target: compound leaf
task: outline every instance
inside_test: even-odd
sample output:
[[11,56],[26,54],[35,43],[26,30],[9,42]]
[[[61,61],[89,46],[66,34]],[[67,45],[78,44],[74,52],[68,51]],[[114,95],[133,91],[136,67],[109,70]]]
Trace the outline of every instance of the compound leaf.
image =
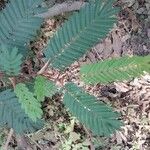
[[109,60],[102,61],[94,64],[91,64],[82,66],[80,70],[81,78],[85,83],[89,84],[104,83],[108,83],[116,81],[120,81],[132,79],[132,78],[137,77],[143,74],[144,71],[149,72],[150,72],[150,55],[144,57],[140,56],[127,57],[117,58]]
[[116,21],[116,17],[114,16],[118,13],[118,9],[112,7],[113,3],[116,0],[96,0],[96,2],[89,3],[78,12],[74,13],[74,15],[70,18],[68,20],[56,33],[52,39],[50,39],[48,46],[45,51],[45,54],[46,58],[50,60],[52,66],[57,68],[58,69],[62,70],[69,66],[70,65],[84,54],[101,39],[105,37],[109,32],[113,25]]
[[29,90],[26,86],[26,85],[22,83],[18,83],[20,84],[17,84],[14,91],[15,91],[16,95],[18,98],[19,102],[20,102],[22,107],[25,111],[25,112],[29,117],[30,118],[34,121],[36,121],[36,120],[41,118],[43,113],[42,111],[40,102],[35,98],[33,93],[29,91]]
[[41,7],[42,6],[39,7],[43,0],[10,0],[10,1],[6,6],[6,8],[1,11],[0,14],[0,43],[2,43],[6,45],[9,45],[10,48],[15,47],[16,47],[19,49],[20,53],[25,54],[28,48],[28,42],[34,39],[37,34],[37,30],[41,28],[40,27],[43,21],[43,19],[36,16],[36,14],[40,13],[46,10]]
[[7,47],[8,46],[1,45],[0,48],[0,70],[11,76],[11,75],[15,75],[15,76],[19,74],[21,69],[22,59],[22,55],[18,53],[18,49],[15,47],[11,49],[13,50],[9,51]]
[[24,111],[21,107],[20,102],[19,104],[18,99],[15,94],[12,90],[9,89],[0,93],[0,126],[5,126],[6,124],[9,128],[13,128],[17,134],[20,134],[34,132],[37,130],[42,128],[43,126],[43,121],[38,119],[36,122],[34,122],[26,115]]
[[120,117],[119,113],[113,111],[113,109],[105,104],[99,101],[93,96],[90,95],[86,93],[80,88],[75,85],[76,84],[70,83],[65,86],[66,93],[65,91],[64,99],[64,103],[66,107],[70,110],[72,114],[76,117],[84,124],[89,128],[90,128],[95,135],[107,136],[115,132],[115,130],[119,129],[122,124],[118,119],[119,115]]
[[45,77],[41,76],[37,76],[35,82],[34,88],[35,94],[37,98],[40,102],[43,101],[44,101],[45,96],[47,97],[51,97],[57,92],[57,88],[53,82],[46,79]]

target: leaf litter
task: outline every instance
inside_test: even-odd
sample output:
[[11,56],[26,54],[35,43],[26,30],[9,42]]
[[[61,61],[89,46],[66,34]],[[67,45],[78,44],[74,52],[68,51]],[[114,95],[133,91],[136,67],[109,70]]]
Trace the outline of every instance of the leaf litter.
[[[44,117],[46,120],[46,126],[42,129],[34,134],[28,135],[29,141],[33,144],[33,149],[52,150],[90,150],[91,142],[93,143],[97,150],[150,150],[150,75],[146,74],[140,78],[136,78],[128,82],[113,83],[108,85],[102,85],[98,84],[93,86],[88,86],[79,80],[79,69],[81,65],[95,62],[109,58],[129,55],[143,55],[150,54],[150,0],[125,0],[123,1],[119,0],[118,3],[122,6],[122,10],[119,15],[117,24],[107,37],[107,38],[102,41],[92,48],[90,52],[85,55],[78,61],[73,64],[62,74],[57,70],[53,69],[47,69],[44,73],[45,76],[54,81],[61,86],[65,84],[66,82],[71,81],[86,89],[86,91],[102,100],[109,105],[112,105],[117,111],[121,112],[124,123],[125,124],[122,128],[109,138],[99,137],[89,137],[90,133],[74,118],[64,108],[62,102],[61,95],[57,94],[50,99],[48,99],[43,103]],[[36,56],[33,60],[35,65],[34,66],[37,70],[44,65],[42,51],[50,37],[52,37],[56,30],[63,22],[65,18],[65,15],[47,20],[43,25],[39,37],[36,41],[31,43],[31,48]],[[26,64],[28,69],[32,72],[32,62],[27,62]],[[11,144],[12,148],[16,146],[14,140]]]

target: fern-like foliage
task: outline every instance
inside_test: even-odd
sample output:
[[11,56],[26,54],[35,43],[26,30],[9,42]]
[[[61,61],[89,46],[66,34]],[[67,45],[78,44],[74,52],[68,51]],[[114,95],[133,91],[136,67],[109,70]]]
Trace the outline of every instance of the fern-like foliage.
[[35,82],[34,89],[35,95],[39,101],[39,102],[44,101],[45,96],[47,97],[51,97],[57,92],[57,88],[53,82],[46,79],[45,77],[41,76],[37,76]]
[[44,11],[42,7],[38,7],[42,2],[42,0],[10,0],[5,9],[0,12],[0,43],[2,43],[6,45],[8,45],[12,48],[13,47],[17,47],[20,51],[20,52],[24,54],[26,53],[27,47],[28,42],[32,40],[36,35],[37,29],[39,29],[43,21],[44,20],[40,18],[35,16],[37,14]]
[[79,13],[77,12],[70,18],[69,19],[56,33],[52,39],[50,40],[47,48],[45,52],[45,56],[49,59],[53,67],[55,67],[61,70],[62,70],[70,65],[84,54],[94,45],[101,39],[105,37],[113,26],[113,25],[116,21],[116,20],[115,16],[118,11],[118,9],[112,7],[114,0],[95,0],[97,1],[89,4],[88,4],[79,11]]
[[14,92],[11,92],[13,91],[9,89],[0,93],[0,126],[5,126],[6,124],[9,128],[13,128],[17,134],[21,134],[25,133],[34,132],[37,130],[42,128],[43,127],[43,123],[42,120],[37,119],[36,123],[31,120],[25,113],[21,107],[20,103],[18,102],[18,98],[16,97]]
[[118,120],[116,119],[120,116],[119,115],[118,113],[113,111],[112,108],[109,107],[103,103],[97,100],[96,99],[95,97],[88,94],[83,91],[82,89],[71,83],[70,83],[65,86],[66,92],[64,98],[64,103],[67,108],[72,112],[72,114],[76,116],[79,120],[80,121],[92,130],[95,135],[103,135],[107,136],[111,134],[116,130],[120,128],[121,124],[122,123]]
[[141,75],[144,71],[149,72],[150,72],[150,55],[144,57],[140,56],[127,57],[119,58],[108,60],[103,61],[98,63],[87,65],[82,66],[80,71],[81,75],[81,79],[86,83],[88,84],[105,83],[103,84],[108,83],[116,81],[128,80]]
[[20,59],[22,59],[22,55],[20,54],[18,54],[18,49],[15,47],[11,49],[13,50],[9,51],[8,49],[5,45],[1,45],[0,48],[0,70],[6,73],[6,74],[12,76],[10,75],[15,75],[15,76],[19,74],[21,69],[22,60]]
[[26,114],[34,121],[36,122],[36,120],[41,118],[43,113],[43,111],[42,111],[40,102],[35,98],[33,93],[29,91],[25,84],[21,83],[17,84],[14,91],[15,91],[16,95],[17,96],[20,103],[21,103],[22,109],[24,109]]

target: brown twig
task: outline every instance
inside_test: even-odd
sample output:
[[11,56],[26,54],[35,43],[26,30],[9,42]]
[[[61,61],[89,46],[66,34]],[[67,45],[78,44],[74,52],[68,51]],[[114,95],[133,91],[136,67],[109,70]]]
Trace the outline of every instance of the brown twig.
[[10,129],[7,139],[7,140],[5,144],[2,149],[4,150],[8,150],[8,147],[11,140],[14,132],[13,129]]
[[93,144],[92,140],[92,136],[89,130],[84,126],[83,126],[86,133],[89,139],[90,145],[90,150],[95,150],[94,144]]
[[18,144],[17,147],[18,145],[18,149],[23,150],[32,150],[32,148],[28,143],[26,137],[21,135],[22,136],[18,135],[17,135],[16,139]]
[[41,14],[35,15],[42,18],[50,18],[61,14],[67,12],[78,10],[86,4],[86,2],[78,1],[74,1],[76,2],[69,3],[65,2],[61,4],[55,4],[53,7],[49,8],[47,12]]
[[[7,140],[4,146],[3,145],[3,150],[8,150],[8,146],[12,138],[14,132],[12,128],[11,128],[7,138]],[[16,82],[15,83],[15,78],[9,78],[9,79],[13,86],[13,88],[15,88]]]
[[38,75],[39,75],[43,74],[48,67],[50,62],[49,59],[45,64],[37,74]]
[[31,143],[32,141],[40,150],[44,150],[43,149],[38,143],[28,136],[26,136],[30,141],[31,139]]
[[16,80],[13,76],[12,78],[9,78],[9,79],[12,84],[13,88],[15,88],[16,84]]

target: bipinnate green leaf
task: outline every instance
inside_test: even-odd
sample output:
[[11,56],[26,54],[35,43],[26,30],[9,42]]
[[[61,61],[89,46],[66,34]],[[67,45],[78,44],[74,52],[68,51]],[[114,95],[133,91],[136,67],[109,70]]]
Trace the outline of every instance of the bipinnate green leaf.
[[36,122],[37,119],[41,119],[43,112],[41,108],[41,103],[35,98],[33,93],[29,91],[29,90],[26,86],[26,85],[22,83],[18,83],[20,84],[17,84],[14,90],[19,101],[21,103],[22,109],[24,109],[26,114],[34,121]]
[[21,107],[21,105],[18,101],[18,99],[15,94],[12,90],[8,89],[0,93],[0,126],[2,127],[6,126],[13,129],[17,134],[29,133],[34,132],[42,128],[43,126],[43,121],[39,119],[35,122],[31,120]]
[[107,136],[108,136],[113,133],[118,129],[119,129],[122,124],[118,119],[120,116],[120,114],[116,112],[110,107],[96,99],[95,97],[90,95],[82,90],[82,89],[78,87],[75,84],[71,83],[70,83],[65,86],[65,94],[63,99],[64,101],[65,106],[69,109],[72,114],[79,119],[79,121],[91,129],[94,134],[94,135]]
[[144,74],[144,71],[148,72],[149,74],[150,70],[150,55],[142,57],[142,56],[124,57],[120,58],[116,58],[108,60],[101,61],[97,63],[85,65],[82,66],[80,70],[81,78],[85,83],[90,84],[102,83],[105,84],[112,82],[127,80],[132,79],[135,77],[139,77],[139,76]]
[[0,70],[6,73],[7,75],[11,76],[15,76],[19,74],[21,69],[22,59],[22,55],[20,54],[19,53],[17,48],[15,47],[11,49],[11,52],[8,47],[4,45],[0,45]]
[[116,20],[116,15],[118,12],[118,8],[114,8],[112,4],[116,1],[114,0],[96,0],[96,3],[92,2],[88,4],[81,8],[80,12],[75,12],[68,20],[56,33],[53,38],[50,39],[48,46],[45,51],[45,55],[48,60],[50,60],[52,67],[62,70],[63,70],[81,57],[93,46],[102,39],[106,37],[106,36],[112,28],[117,19]]
[[45,96],[46,97],[50,97],[50,98],[57,92],[57,88],[55,84],[51,81],[42,76],[37,76],[35,80],[34,91],[35,95],[39,101],[40,102],[44,101]]

